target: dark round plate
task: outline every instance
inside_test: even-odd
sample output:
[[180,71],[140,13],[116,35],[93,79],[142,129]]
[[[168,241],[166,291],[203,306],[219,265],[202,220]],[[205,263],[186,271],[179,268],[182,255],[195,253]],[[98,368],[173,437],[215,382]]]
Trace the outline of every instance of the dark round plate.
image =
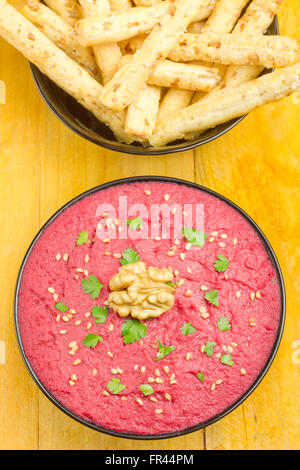
[[[100,146],[116,151],[124,153],[144,155],[159,155],[180,152],[191,149],[209,142],[219,137],[236,126],[246,115],[230,121],[207,131],[196,139],[190,140],[180,140],[171,143],[164,147],[143,147],[140,143],[135,142],[130,145],[118,142],[109,128],[98,120],[91,112],[87,110],[72,97],[60,88],[46,76],[40,72],[37,67],[31,64],[31,68],[36,85],[41,95],[48,106],[61,121],[71,129],[82,137]],[[276,17],[266,34],[279,35],[279,28],[277,18]]]
[[[283,331],[285,319],[285,310],[286,300],[284,283],[280,267],[275,254],[270,244],[264,234],[257,225],[240,207],[221,195],[207,188],[192,182],[174,178],[153,176],[141,176],[122,179],[103,184],[80,195],[72,200],[55,213],[41,229],[36,236],[30,246],[26,254],[20,269],[16,286],[14,304],[14,321],[16,334],[18,343],[24,362],[32,377],[42,391],[58,408],[77,421],[93,429],[110,435],[124,438],[149,440],[176,437],[199,430],[217,421],[232,411],[244,401],[254,390],[261,381],[272,364],[280,343]],[[25,353],[19,328],[18,313],[18,300],[20,287],[23,273],[28,259],[37,241],[41,236],[46,228],[63,212],[69,207],[85,197],[110,187],[130,183],[145,181],[154,181],[171,182],[191,187],[205,192],[223,201],[242,215],[254,229],[260,238],[271,260],[277,274],[281,298],[281,311],[277,334],[270,354],[266,363],[254,382],[244,394],[235,402],[221,413],[206,421],[179,431],[157,434],[140,434],[115,431],[95,424],[79,417],[63,405],[46,389],[33,369]]]

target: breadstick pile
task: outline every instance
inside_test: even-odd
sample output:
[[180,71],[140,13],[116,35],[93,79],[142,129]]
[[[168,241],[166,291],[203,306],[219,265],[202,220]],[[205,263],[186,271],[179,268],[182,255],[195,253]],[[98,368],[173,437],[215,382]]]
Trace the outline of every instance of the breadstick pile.
[[[0,35],[17,49],[46,75],[112,129],[117,140],[128,144],[137,141],[146,146],[161,147],[179,139],[194,139],[207,130],[238,117],[266,103],[278,100],[300,89],[299,44],[289,37],[264,35],[271,24],[283,0],[219,0],[43,0],[28,0],[19,11],[5,0],[0,0]],[[276,68],[275,72],[260,76],[264,68]]]

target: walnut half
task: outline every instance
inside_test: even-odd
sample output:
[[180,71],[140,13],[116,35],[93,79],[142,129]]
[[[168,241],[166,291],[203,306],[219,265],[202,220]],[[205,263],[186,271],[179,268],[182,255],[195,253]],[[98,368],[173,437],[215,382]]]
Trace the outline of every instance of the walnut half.
[[142,320],[152,317],[158,317],[173,307],[174,303],[174,288],[165,282],[173,281],[173,274],[168,268],[161,269],[154,267],[147,268],[144,262],[140,261],[136,263],[131,263],[122,267],[116,275],[110,280],[109,285],[112,292],[109,294],[108,301],[110,307],[123,318],[130,315],[134,318]]

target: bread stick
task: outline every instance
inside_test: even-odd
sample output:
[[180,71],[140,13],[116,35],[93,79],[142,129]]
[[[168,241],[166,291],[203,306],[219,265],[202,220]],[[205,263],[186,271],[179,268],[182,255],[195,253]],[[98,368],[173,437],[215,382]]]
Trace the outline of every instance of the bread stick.
[[109,83],[105,86],[104,91],[99,98],[103,105],[110,109],[119,111],[125,108],[132,102],[136,93],[143,88],[156,64],[167,56],[173,48],[181,35],[188,25],[195,20],[195,16],[200,16],[201,10],[205,15],[209,0],[194,0],[192,3],[188,0],[179,0],[170,7],[168,12],[161,20],[160,24],[155,27],[145,41],[141,49],[131,62],[120,69]]
[[[112,43],[108,44],[98,45],[93,46],[93,50],[96,62],[101,72],[102,79],[102,83],[105,84],[111,79],[118,68],[122,55],[120,48],[117,43]],[[99,15],[103,16],[107,15],[111,12],[110,8],[110,4],[108,0],[78,0],[78,2],[81,7],[82,15],[84,18]]]
[[110,2],[111,10],[119,12],[128,10],[129,9],[133,7],[131,0],[109,0]]
[[18,50],[30,61],[40,69],[40,71],[46,75],[61,88],[72,96],[87,109],[93,113],[99,120],[110,126],[112,130],[119,139],[125,141],[130,142],[123,129],[125,113],[113,113],[102,107],[99,104],[96,99],[103,87],[84,69],[60,49],[37,28],[19,12],[5,0],[0,0],[0,36],[2,37]]
[[36,0],[28,0],[26,5],[20,10],[22,14],[42,31],[46,36],[95,77],[99,77],[98,69],[91,49],[80,46],[74,31],[73,27],[69,24],[52,10],[43,4]]
[[166,93],[161,101],[157,119],[157,125],[159,125],[159,121],[163,122],[168,120],[171,115],[181,109],[187,107],[190,103],[194,92],[187,90],[174,88],[170,88]]
[[280,36],[253,36],[232,34],[222,35],[202,34],[198,35],[187,33],[180,40],[169,56],[171,60],[178,61],[190,61],[201,60],[228,65],[262,65],[269,68],[274,67],[282,67],[291,65],[299,60],[299,47],[297,41],[291,38]]
[[114,43],[125,40],[148,31],[152,29],[158,23],[162,16],[166,14],[169,8],[169,3],[161,2],[163,3],[150,7],[136,7],[124,12],[118,13],[113,13],[108,16],[103,17],[102,15],[85,18],[79,21],[76,25],[76,30],[78,35],[79,43],[83,46],[91,46],[106,43]]
[[227,88],[217,95],[181,110],[171,117],[165,122],[160,121],[153,135],[150,140],[151,144],[158,147],[178,139],[184,138],[188,133],[200,133],[207,129],[211,128],[235,118],[239,117],[263,105],[272,101],[276,101],[296,91],[300,90],[300,63],[284,68],[280,69],[273,73],[264,75],[256,79],[233,88]]
[[129,107],[126,115],[125,124],[125,132],[134,137],[134,140],[140,140],[143,142],[147,142],[151,136],[154,130],[159,107],[161,93],[161,89],[160,87],[145,85],[143,89],[139,91],[137,97]]
[[77,21],[78,21],[80,17],[79,8],[77,3],[76,0],[45,0],[45,2],[52,10],[63,18],[66,22],[72,26],[74,26]]

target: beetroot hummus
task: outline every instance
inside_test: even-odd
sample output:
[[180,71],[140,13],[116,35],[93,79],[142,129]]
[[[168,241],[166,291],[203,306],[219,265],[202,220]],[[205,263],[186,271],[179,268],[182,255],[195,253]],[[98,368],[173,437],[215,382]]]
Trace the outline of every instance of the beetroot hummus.
[[[276,271],[258,234],[245,218],[233,208],[218,198],[196,188],[169,182],[145,181],[113,186],[84,197],[59,214],[44,231],[35,244],[28,259],[22,276],[18,301],[18,315],[21,337],[27,359],[43,385],[65,407],[85,420],[112,430],[143,434],[153,434],[179,431],[203,422],[222,412],[240,398],[254,382],[267,362],[277,334],[281,309],[280,288]],[[146,267],[168,268],[174,279],[165,283],[174,295],[174,305],[158,317],[139,319],[122,307],[123,317],[108,305],[109,282],[123,266],[142,261]]]

